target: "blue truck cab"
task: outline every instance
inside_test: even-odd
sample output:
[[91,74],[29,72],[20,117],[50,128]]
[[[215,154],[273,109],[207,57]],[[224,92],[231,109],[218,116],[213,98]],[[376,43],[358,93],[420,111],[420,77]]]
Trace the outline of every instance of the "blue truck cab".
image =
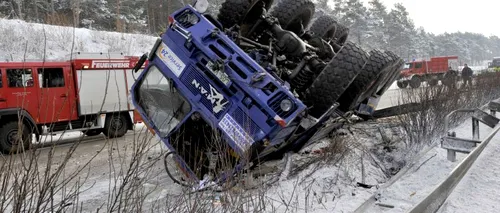
[[[217,153],[221,156],[228,153],[234,161],[230,168],[232,172],[244,164],[274,151],[293,134],[306,110],[306,106],[291,92],[288,85],[263,67],[237,46],[229,36],[222,32],[216,23],[197,11],[194,7],[188,5],[171,14],[168,27],[155,44],[148,57],[148,63],[144,70],[138,77],[131,90],[132,102],[146,123],[169,149],[176,152],[178,163],[187,177],[200,181],[210,168],[216,167],[207,160],[207,152]],[[225,147],[223,154],[214,147]]]

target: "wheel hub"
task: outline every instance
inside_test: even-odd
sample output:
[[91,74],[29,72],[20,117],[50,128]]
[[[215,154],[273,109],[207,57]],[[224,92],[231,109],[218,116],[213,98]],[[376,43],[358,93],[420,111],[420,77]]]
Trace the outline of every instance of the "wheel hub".
[[122,121],[119,117],[114,117],[111,123],[112,130],[113,129],[121,129],[123,126],[124,125]]
[[7,135],[7,143],[12,146],[17,145],[18,141],[19,140],[20,140],[17,134],[18,134],[18,131],[17,130],[14,130],[10,131]]

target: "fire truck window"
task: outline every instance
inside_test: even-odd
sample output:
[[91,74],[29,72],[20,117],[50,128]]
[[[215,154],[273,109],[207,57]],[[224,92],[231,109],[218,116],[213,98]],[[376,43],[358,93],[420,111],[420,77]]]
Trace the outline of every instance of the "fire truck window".
[[0,71],[0,88],[4,87],[3,86],[2,73],[1,69]]
[[8,86],[11,87],[17,88],[22,87],[33,87],[34,82],[31,69],[8,69],[6,70],[7,76]]
[[65,83],[64,80],[63,69],[61,68],[39,68],[38,71],[39,75],[41,75],[42,88],[63,87],[64,87]]
[[422,67],[422,63],[416,63],[415,66],[415,68],[421,68]]

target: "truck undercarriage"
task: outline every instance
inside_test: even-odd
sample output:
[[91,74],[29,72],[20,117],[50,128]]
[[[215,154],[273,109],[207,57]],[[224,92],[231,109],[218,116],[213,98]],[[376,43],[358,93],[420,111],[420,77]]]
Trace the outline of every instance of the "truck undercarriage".
[[[372,116],[378,100],[398,76],[403,61],[391,51],[373,50],[367,53],[357,45],[347,40],[348,29],[327,15],[321,16],[308,28],[314,14],[314,3],[308,0],[283,0],[270,10],[273,0],[227,0],[222,6],[216,19],[207,14],[199,14],[191,5],[180,9],[169,17],[169,28],[153,48],[149,56],[144,55],[139,62],[138,67],[148,58],[150,63],[134,85],[132,91],[133,101],[145,121],[168,147],[186,178],[194,180],[202,187],[206,187],[206,182],[223,183],[239,172],[251,169],[270,158],[279,158],[286,152],[299,150],[304,146],[324,136],[329,132],[341,126],[341,120],[355,114],[366,119]],[[236,137],[228,134],[227,128],[232,128],[240,135]],[[196,27],[211,23],[200,32]],[[243,126],[241,131],[231,125],[236,124]],[[183,181],[175,180],[167,168],[167,172],[178,184]],[[164,58],[163,65],[154,65]],[[148,82],[157,82],[161,87]]]

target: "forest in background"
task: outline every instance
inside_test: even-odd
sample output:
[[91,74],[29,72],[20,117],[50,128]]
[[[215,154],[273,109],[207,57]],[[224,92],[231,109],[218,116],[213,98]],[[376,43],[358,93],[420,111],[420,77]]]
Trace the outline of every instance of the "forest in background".
[[[412,20],[411,16],[403,5],[398,3],[389,7],[378,0],[370,0],[366,6],[359,0],[313,0],[316,4],[315,18],[323,14],[329,14],[333,16],[341,23],[350,28],[349,40],[359,44],[367,50],[375,48],[385,49],[393,51],[404,59],[409,60],[447,55],[458,55],[462,63],[468,63],[474,65],[500,55],[500,38],[496,36],[486,36],[478,33],[460,32],[437,34],[426,32],[423,27],[416,27]],[[0,0],[0,18],[11,19],[19,19],[31,22],[65,26],[72,26],[96,30],[113,31],[127,33],[137,33],[151,35],[157,35],[164,30],[167,24],[168,15],[191,1],[183,0]],[[224,0],[208,0],[210,4],[209,12],[215,16]],[[275,4],[280,0],[275,0]]]

